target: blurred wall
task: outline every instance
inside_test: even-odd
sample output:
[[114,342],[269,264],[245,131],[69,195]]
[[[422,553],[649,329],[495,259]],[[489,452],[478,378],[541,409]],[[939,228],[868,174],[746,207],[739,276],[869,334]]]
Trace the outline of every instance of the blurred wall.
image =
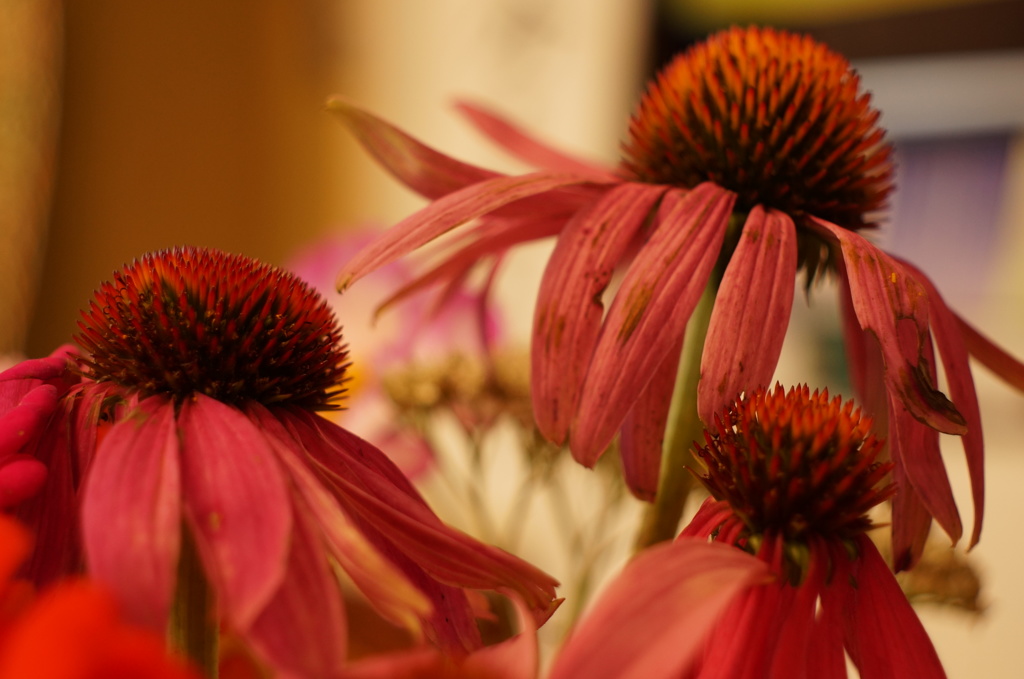
[[334,85],[337,64],[334,2],[307,0],[295,3],[185,0],[94,0],[66,3],[63,106],[52,216],[35,313],[28,332],[27,354],[42,355],[71,337],[78,312],[96,286],[121,264],[147,251],[185,243],[243,252],[278,264],[296,244],[347,218],[345,202],[337,189],[343,160],[337,152],[341,129],[324,111],[324,101]]

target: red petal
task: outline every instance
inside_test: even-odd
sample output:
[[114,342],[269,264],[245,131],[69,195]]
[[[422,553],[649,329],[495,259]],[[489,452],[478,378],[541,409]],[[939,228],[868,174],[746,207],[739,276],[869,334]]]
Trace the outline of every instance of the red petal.
[[535,310],[533,328],[531,388],[536,421],[539,429],[549,440],[564,444],[579,397],[584,377],[596,344],[604,309],[601,297],[627,248],[663,193],[663,188],[640,184],[623,183],[607,193],[590,208],[580,212],[566,224],[545,270]]
[[264,436],[253,422],[237,409],[201,394],[182,403],[179,419],[182,442],[182,478],[186,514],[193,532],[200,557],[228,618],[234,627],[244,632],[266,605],[280,586],[285,574],[292,523],[289,497],[280,468]]
[[[303,443],[309,453],[322,467],[320,473],[336,490],[336,497],[351,514],[356,517],[401,555],[438,582],[455,587],[492,590],[505,593],[517,593],[531,609],[537,624],[541,624],[554,612],[561,600],[554,600],[557,581],[531,565],[504,551],[485,545],[445,524],[432,512],[386,456],[368,443],[328,421],[308,413],[295,412],[294,425],[304,420],[305,426],[293,426],[292,431]],[[435,599],[435,609],[449,604],[442,599]],[[426,581],[415,581],[422,590],[431,584]],[[318,437],[311,436],[310,425]]]
[[983,434],[979,404],[969,363],[969,358],[962,327],[957,316],[948,308],[938,291],[924,274],[910,265],[903,264],[916,273],[929,294],[932,329],[942,359],[950,394],[957,408],[963,415],[967,423],[967,432],[961,437],[970,477],[974,510],[974,522],[969,546],[973,547],[979,540],[983,521],[985,492],[984,475],[984,451]]
[[439,199],[395,225],[343,266],[337,280],[338,291],[343,291],[364,275],[410,252],[458,226],[513,202],[560,188],[589,182],[593,179],[581,175],[537,173],[515,177],[498,177],[477,183]]
[[165,629],[175,586],[182,522],[179,447],[173,404],[162,397],[152,397],[142,402],[132,414],[113,426],[100,446],[86,481],[82,510],[82,531],[89,573],[113,591],[129,619],[157,630]]
[[21,385],[37,384],[19,398],[17,404],[10,409],[0,413],[0,460],[14,455],[27,445],[36,442],[57,406],[58,396],[56,386],[28,382]]
[[665,434],[682,350],[682,345],[678,349],[670,351],[664,362],[641,393],[628,414],[620,431],[620,452],[626,484],[636,497],[650,502],[654,501],[658,486]]
[[602,679],[676,679],[700,653],[705,639],[729,604],[749,586],[770,576],[764,563],[733,547],[692,539],[681,539],[644,550],[609,584],[566,641],[553,664],[549,679]]
[[940,431],[958,435],[966,432],[965,420],[950,401],[937,389],[929,375],[924,354],[929,343],[928,299],[925,289],[914,275],[858,234],[822,220],[812,220],[817,232],[841,245],[847,280],[856,315],[862,328],[874,334],[880,344],[886,367],[886,379],[890,392],[897,394],[915,418]]
[[679,347],[689,318],[705,287],[712,268],[718,256],[735,197],[732,193],[711,183],[705,183],[688,192],[670,191],[663,200],[653,232],[632,263],[612,304],[598,340],[593,359],[585,380],[576,421],[573,425],[570,446],[574,457],[585,466],[592,466],[605,449],[637,398],[670,351]]
[[332,98],[327,105],[329,110],[338,115],[370,153],[401,182],[413,190],[430,199],[434,199],[484,180],[499,176],[499,173],[470,165],[454,159],[423,144],[396,127],[340,98]]
[[293,508],[294,526],[291,535],[288,571],[283,583],[253,623],[246,637],[268,661],[273,668],[311,679],[333,679],[341,675],[346,656],[347,631],[341,592],[320,538],[321,523],[313,518],[308,508],[297,498]]
[[762,386],[768,386],[778,361],[792,308],[797,261],[797,247],[795,227],[789,217],[778,211],[766,211],[756,205],[746,220],[739,243],[727,267],[715,301],[701,363],[701,378],[698,388],[698,411],[702,421],[710,423],[714,415],[741,393]]
[[365,537],[323,484],[314,476],[302,445],[285,429],[283,424],[263,406],[250,404],[249,411],[267,433],[299,494],[308,505],[308,511],[315,515],[333,555],[341,568],[381,614],[396,624],[415,631],[419,630],[418,618],[429,616],[431,612],[431,603],[392,562]]
[[916,490],[907,477],[901,458],[898,454],[893,460],[894,464],[893,477],[899,491],[893,496],[892,505],[893,527],[892,531],[893,553],[893,566],[895,571],[909,570],[915,566],[923,553],[932,523],[932,516],[919,497]]
[[575,158],[539,141],[505,119],[479,106],[466,102],[458,102],[456,107],[480,131],[515,157],[533,166],[554,171],[593,174],[601,181],[613,181],[617,179],[612,173],[598,166]]
[[913,487],[924,506],[955,543],[962,537],[962,525],[940,450],[938,432],[914,419],[901,403],[892,399],[889,422],[890,437],[889,441],[893,459],[901,461],[906,478]]
[[941,678],[946,676],[933,645],[910,604],[873,544],[866,536],[857,539],[860,556],[850,567],[849,572],[855,586],[842,588],[845,595],[836,605],[843,613],[847,649],[851,658],[865,679]]
[[956,320],[970,354],[991,370],[1001,379],[1020,391],[1024,391],[1024,364],[983,335],[961,317],[956,316]]

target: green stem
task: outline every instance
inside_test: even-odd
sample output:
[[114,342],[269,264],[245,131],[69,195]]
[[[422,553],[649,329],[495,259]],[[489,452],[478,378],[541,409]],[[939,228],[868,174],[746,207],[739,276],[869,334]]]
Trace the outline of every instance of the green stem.
[[218,675],[218,627],[215,614],[213,593],[204,571],[190,530],[182,525],[181,548],[179,559],[176,590],[170,618],[168,633],[171,646],[192,661],[205,677],[216,679]]
[[635,543],[636,552],[675,537],[694,478],[685,467],[693,461],[691,450],[692,443],[700,438],[704,427],[697,414],[697,387],[700,377],[700,364],[717,288],[716,282],[712,279],[705,290],[689,321],[671,403],[663,448],[658,487],[654,503],[647,507]]

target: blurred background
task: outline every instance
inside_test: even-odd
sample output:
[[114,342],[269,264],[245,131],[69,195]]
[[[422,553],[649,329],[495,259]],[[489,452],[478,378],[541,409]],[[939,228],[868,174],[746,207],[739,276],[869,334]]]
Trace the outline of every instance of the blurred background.
[[[811,33],[852,59],[898,147],[898,186],[889,223],[877,238],[930,274],[953,306],[1019,356],[1024,351],[1024,2],[981,0],[332,0],[263,1],[0,0],[0,353],[40,356],[69,339],[90,292],[116,268],[146,251],[184,244],[222,248],[280,264],[311,242],[356,224],[393,222],[421,204],[374,165],[323,107],[328,95],[341,94],[460,159],[504,170],[520,169],[458,119],[450,104],[461,97],[491,106],[546,140],[587,157],[613,164],[630,111],[648,76],[675,53],[710,32],[730,24],[763,23]],[[985,579],[986,614],[978,617],[942,610],[922,612],[952,676],[1018,677],[1019,637],[1024,625],[1024,588],[1017,566],[1024,558],[1019,536],[1022,400],[978,369],[989,454],[989,506],[985,539],[972,557]],[[778,377],[807,381],[808,357],[829,384],[841,355],[830,292],[795,306],[793,335]],[[524,251],[513,260],[499,290],[525,339],[543,252]],[[949,455],[950,474],[963,482],[963,459],[954,446]]]

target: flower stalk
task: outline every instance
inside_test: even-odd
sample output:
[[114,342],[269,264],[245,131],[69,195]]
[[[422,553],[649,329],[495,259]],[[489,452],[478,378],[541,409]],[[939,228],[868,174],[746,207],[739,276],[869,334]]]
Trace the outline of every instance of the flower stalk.
[[695,480],[686,467],[694,462],[691,450],[692,443],[700,437],[704,427],[698,415],[697,404],[697,389],[701,374],[700,366],[717,290],[716,278],[713,274],[690,319],[684,343],[666,429],[657,490],[654,502],[646,508],[635,542],[636,553],[659,542],[672,540],[676,535],[686,502]]
[[177,585],[168,628],[168,634],[170,646],[189,659],[210,679],[218,679],[218,627],[215,616],[213,591],[204,571],[190,530],[184,525],[181,532],[181,551],[178,564]]

